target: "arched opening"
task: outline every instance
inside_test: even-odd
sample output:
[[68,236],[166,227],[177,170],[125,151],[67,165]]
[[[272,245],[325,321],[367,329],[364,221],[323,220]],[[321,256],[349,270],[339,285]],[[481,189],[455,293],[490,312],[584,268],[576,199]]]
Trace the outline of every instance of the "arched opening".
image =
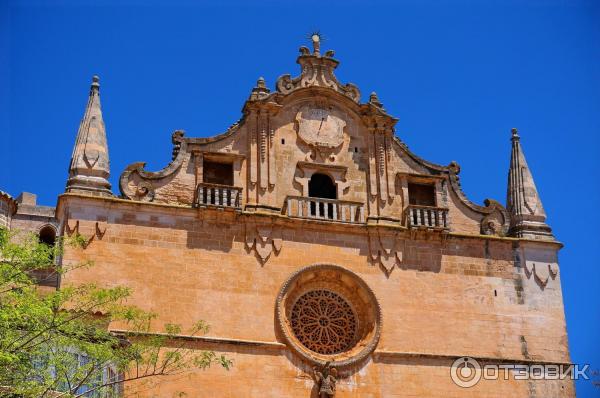
[[[329,199],[337,199],[337,189],[332,179],[327,175],[319,173],[314,173],[311,178],[308,185],[309,197]],[[333,211],[334,203],[328,203],[319,201],[321,202],[311,202],[310,209],[312,216],[318,217],[333,218]]]
[[48,262],[45,267],[36,269],[32,271],[32,276],[38,285],[56,287],[58,280],[58,275],[53,265],[55,254],[54,248],[56,243],[56,230],[52,225],[46,224],[38,231],[38,242],[49,247],[48,258]]
[[314,173],[309,182],[309,197],[314,197],[332,199],[337,199],[337,192],[336,187],[331,178],[327,175],[319,173]]
[[46,225],[40,230],[39,235],[39,242],[47,245],[51,247],[55,246],[56,237],[56,233],[55,229],[51,226],[50,225]]

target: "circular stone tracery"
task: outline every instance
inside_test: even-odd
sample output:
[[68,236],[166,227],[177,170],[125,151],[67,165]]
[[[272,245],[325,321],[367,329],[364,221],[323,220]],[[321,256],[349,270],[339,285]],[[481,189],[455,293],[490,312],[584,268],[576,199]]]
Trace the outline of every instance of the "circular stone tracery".
[[349,270],[339,266],[330,264],[316,264],[298,270],[283,284],[276,301],[276,315],[282,336],[291,349],[303,359],[314,365],[327,363],[336,368],[346,367],[360,362],[373,352],[378,342],[381,330],[381,311],[374,293],[360,277]]
[[320,354],[335,354],[351,348],[354,342],[357,328],[356,315],[346,300],[336,293],[326,290],[314,290],[306,293],[300,297],[292,307],[290,323],[296,338],[307,348]]

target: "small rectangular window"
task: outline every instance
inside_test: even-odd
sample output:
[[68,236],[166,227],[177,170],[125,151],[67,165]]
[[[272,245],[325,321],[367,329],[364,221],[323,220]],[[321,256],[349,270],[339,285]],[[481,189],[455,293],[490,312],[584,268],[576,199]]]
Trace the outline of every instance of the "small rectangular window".
[[203,164],[203,182],[207,183],[218,184],[222,185],[233,186],[233,164],[229,163],[221,163],[210,161],[205,160]]
[[428,206],[436,206],[435,193],[435,187],[432,185],[410,183],[408,184],[409,196],[409,204],[413,205]]

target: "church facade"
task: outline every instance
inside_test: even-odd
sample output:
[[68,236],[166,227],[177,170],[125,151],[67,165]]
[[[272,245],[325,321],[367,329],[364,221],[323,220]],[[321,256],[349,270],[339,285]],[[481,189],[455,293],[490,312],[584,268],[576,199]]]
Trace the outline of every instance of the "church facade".
[[[414,396],[559,397],[575,396],[572,380],[482,380],[469,388],[455,380],[456,370],[471,360],[478,364],[533,365],[566,365],[570,364],[557,254],[562,246],[553,236],[523,152],[518,132],[513,130],[506,206],[489,199],[481,206],[470,201],[460,189],[459,164],[439,165],[416,156],[394,133],[395,118],[387,113],[375,92],[363,103],[358,86],[339,82],[334,73],[338,63],[332,51],[321,53],[319,37],[313,37],[313,49],[300,47],[299,76],[282,75],[271,92],[260,78],[244,105],[242,118],[220,135],[207,138],[188,137],[182,130],[172,133],[172,162],[160,171],[147,171],[142,163],[131,164],[120,175],[117,195],[110,185],[109,151],[100,103],[100,85],[95,76],[75,144],[65,193],[59,196],[52,223],[58,235],[82,234],[87,240],[86,248],[68,248],[60,260],[65,264],[93,260],[95,267],[78,269],[66,274],[59,284],[94,282],[108,286],[125,285],[134,289],[130,303],[158,314],[156,333],[163,323],[179,323],[185,329],[201,318],[212,326],[207,336],[180,336],[198,348],[221,352],[234,361],[230,371],[214,367],[185,377],[163,379],[147,396],[170,397],[181,391],[192,397],[398,397]],[[0,196],[4,220],[17,217],[19,204],[6,196]],[[116,325],[110,325],[116,333],[127,333]]]

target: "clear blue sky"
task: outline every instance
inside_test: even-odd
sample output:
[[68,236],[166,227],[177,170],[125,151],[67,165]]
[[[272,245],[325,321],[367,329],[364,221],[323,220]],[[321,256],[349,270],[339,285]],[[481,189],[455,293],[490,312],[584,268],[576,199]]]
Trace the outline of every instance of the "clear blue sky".
[[[264,76],[270,88],[281,73],[297,74],[296,57],[309,32],[318,28],[325,36],[324,49],[334,49],[339,60],[338,78],[358,84],[365,99],[374,89],[390,113],[400,118],[396,133],[418,155],[438,163],[460,162],[463,189],[478,204],[488,197],[505,201],[511,127],[518,127],[527,157],[556,237],[566,244],[559,256],[572,361],[600,367],[600,194],[600,1],[471,1],[333,2],[309,0],[285,5],[273,2],[244,6],[228,0],[215,5],[176,1],[167,3],[134,1],[61,1],[4,1],[0,3],[0,188],[16,196],[23,190],[38,193],[41,204],[54,205],[65,184],[74,138],[83,112],[92,74],[100,74],[103,111],[107,129],[114,191],[118,192],[118,176],[128,163],[145,160],[152,171],[163,167],[171,159],[171,131],[183,128],[189,136],[208,136],[220,133],[240,117],[240,109],[259,76]],[[580,398],[600,395],[587,381],[577,384]]]

